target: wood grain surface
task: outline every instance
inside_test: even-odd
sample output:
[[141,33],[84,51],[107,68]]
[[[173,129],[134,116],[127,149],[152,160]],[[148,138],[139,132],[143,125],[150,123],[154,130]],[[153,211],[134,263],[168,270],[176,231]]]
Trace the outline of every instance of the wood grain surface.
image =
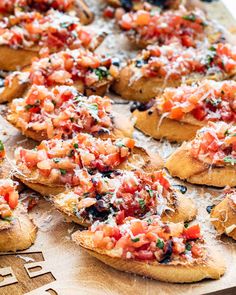
[[[207,206],[217,202],[221,191],[188,185],[188,195],[195,200],[199,208],[198,219],[209,242],[221,251],[221,255],[225,258],[228,267],[225,275],[219,281],[212,281],[208,280],[194,284],[173,284],[163,283],[117,271],[105,265],[88,255],[71,241],[71,234],[79,228],[74,224],[66,223],[63,216],[54,209],[49,202],[41,197],[38,205],[32,210],[31,214],[35,223],[39,229],[35,244],[28,250],[15,254],[4,253],[0,254],[0,295],[19,295],[23,294],[32,295],[69,295],[86,294],[97,295],[122,294],[150,295],[173,294],[177,295],[186,294],[236,294],[236,273],[235,269],[236,261],[236,244],[231,240],[225,237],[221,239],[217,237],[209,221],[209,215],[206,211]],[[9,125],[4,119],[6,112],[6,106],[1,106],[0,129],[0,137],[4,142],[7,148],[8,157],[0,171],[1,177],[6,177],[12,169],[14,174],[14,167],[11,162],[13,152],[16,147],[21,145],[29,147],[33,147],[35,143],[26,139],[14,128]],[[111,21],[107,23],[97,17],[93,26],[97,26],[108,31],[110,34],[99,51],[104,52],[104,50],[112,54],[118,52],[121,57],[135,55],[134,51],[130,49],[126,39],[114,26]],[[206,4],[206,8],[210,15],[217,19],[233,31],[236,22],[221,2],[214,2],[210,4]],[[135,135],[140,144],[154,151],[159,151],[165,159],[176,147],[166,142],[159,142],[149,139],[136,131]],[[116,98],[115,108],[129,117],[129,105]],[[88,1],[98,14],[100,1],[88,0]],[[178,184],[177,179],[171,181]],[[29,192],[32,196],[36,196],[33,192]]]

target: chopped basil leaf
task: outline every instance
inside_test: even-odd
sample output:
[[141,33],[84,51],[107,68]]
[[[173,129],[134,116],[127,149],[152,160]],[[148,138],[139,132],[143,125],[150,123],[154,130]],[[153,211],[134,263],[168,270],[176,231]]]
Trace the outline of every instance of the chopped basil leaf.
[[54,163],[59,163],[60,161],[60,159],[59,158],[55,158],[53,159]]
[[148,187],[146,187],[146,191],[149,193],[150,197],[153,197],[154,195],[154,191]]
[[121,141],[119,141],[115,143],[116,146],[121,147],[126,147],[124,143]]
[[62,175],[66,175],[67,171],[64,169],[60,169],[61,176]]
[[76,149],[80,146],[76,143],[73,144],[75,145],[73,145],[75,149]]
[[163,240],[159,239],[158,239],[156,243],[156,245],[159,249],[163,249],[164,248],[164,244]]
[[1,218],[4,220],[5,221],[6,221],[10,222],[14,219],[10,216],[8,217]]
[[191,250],[192,246],[190,244],[186,244],[186,250],[189,251]]
[[139,199],[139,201],[138,201],[141,208],[142,209],[146,208],[145,207],[145,201],[143,199]]
[[102,67],[95,69],[95,71],[94,71],[97,76],[98,76],[99,80],[102,80],[103,78],[108,76],[108,71],[105,67]]
[[131,238],[131,241],[133,242],[137,242],[141,239],[137,237],[135,238]]
[[231,156],[227,156],[223,159],[225,161],[223,162],[234,164],[232,165],[236,164],[236,158],[234,158]]
[[182,18],[189,21],[194,22],[196,21],[196,17],[192,12],[191,14],[183,16]]
[[1,140],[0,141],[0,151],[4,151],[4,146]]
[[188,222],[184,222],[184,227],[187,228],[188,228],[189,225]]

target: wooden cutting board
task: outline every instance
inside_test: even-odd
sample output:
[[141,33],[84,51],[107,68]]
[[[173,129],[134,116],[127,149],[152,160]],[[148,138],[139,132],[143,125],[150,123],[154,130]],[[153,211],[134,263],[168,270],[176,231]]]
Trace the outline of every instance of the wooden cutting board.
[[[188,189],[187,195],[195,200],[199,208],[197,220],[202,224],[203,231],[210,243],[221,251],[228,267],[225,275],[219,281],[205,281],[194,284],[168,284],[117,271],[103,264],[90,256],[72,242],[70,236],[79,227],[74,224],[67,224],[64,220],[63,216],[54,209],[51,204],[41,197],[38,205],[31,213],[33,219],[38,228],[38,234],[35,244],[28,250],[15,254],[0,254],[0,295],[19,295],[23,294],[34,295],[55,295],[60,294],[65,295],[90,294],[94,295],[119,294],[134,294],[138,295],[167,294],[204,294],[219,291],[214,294],[236,294],[236,243],[225,237],[223,239],[215,238],[216,234],[210,223],[206,207],[219,201],[217,198],[220,194],[220,190],[213,190],[187,185]],[[6,106],[0,108],[2,115],[0,119],[0,136],[3,140],[7,148],[8,158],[0,172],[1,177],[6,177],[11,169],[14,168],[11,164],[12,155],[16,146],[21,146],[33,147],[35,143],[26,139],[14,128],[9,125],[3,118],[6,112]],[[97,17],[93,26],[106,31],[110,34],[99,51],[118,54],[122,58],[136,54],[130,48],[125,37],[115,28],[112,21],[104,22],[101,17]],[[234,19],[221,2],[216,2],[205,5],[210,15],[232,30],[235,23]],[[135,135],[139,143],[153,151],[158,151],[165,158],[177,147],[166,142],[158,142],[150,139],[136,131]],[[129,105],[119,99],[115,98],[115,108],[119,111],[125,113],[129,116]],[[96,11],[96,15],[102,14],[99,10],[100,1],[89,0],[90,6]],[[176,180],[171,181],[175,183],[181,183]],[[28,193],[35,195],[32,191]]]

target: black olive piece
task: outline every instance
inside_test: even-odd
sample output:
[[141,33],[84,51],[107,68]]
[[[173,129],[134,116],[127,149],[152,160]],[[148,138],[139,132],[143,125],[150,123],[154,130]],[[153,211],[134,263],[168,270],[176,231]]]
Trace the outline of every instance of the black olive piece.
[[112,61],[112,65],[119,67],[120,65],[120,60],[117,58],[113,58]]
[[86,208],[86,211],[88,215],[92,215],[92,216],[94,220],[98,220],[103,221],[107,219],[110,213],[108,209],[108,211],[99,211],[93,204],[93,206]]
[[162,260],[161,259],[160,263],[168,263],[170,260],[171,254],[172,256],[173,248],[173,242],[171,241],[169,241],[165,244],[164,249],[164,254]]
[[183,185],[173,185],[173,187],[175,187],[183,194],[185,194],[187,191],[187,187]]
[[121,6],[127,11],[128,11],[132,10],[133,6],[132,0],[121,0],[120,3],[121,1]]
[[96,133],[99,135],[108,134],[109,132],[110,131],[104,128],[103,128],[101,129]]
[[141,112],[144,111],[148,110],[149,109],[154,105],[155,101],[156,100],[152,99],[147,103],[134,102],[130,107],[130,111],[133,112],[137,109],[137,110]]
[[210,205],[206,207],[206,211],[210,214],[212,210],[215,206],[216,205]]

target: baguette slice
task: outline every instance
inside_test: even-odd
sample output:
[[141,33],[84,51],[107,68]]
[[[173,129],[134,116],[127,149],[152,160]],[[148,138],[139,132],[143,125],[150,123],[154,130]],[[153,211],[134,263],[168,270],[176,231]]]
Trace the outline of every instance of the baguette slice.
[[[143,169],[146,171],[153,171],[158,170],[163,167],[163,161],[158,154],[153,154],[139,147],[135,147],[130,157],[124,162],[120,164],[117,168],[118,169],[130,170],[137,169]],[[35,172],[27,174],[19,170],[16,173],[16,177],[23,183],[30,188],[38,192],[44,196],[57,195],[64,192],[68,189],[65,185],[53,184],[50,178],[40,176]]]
[[22,250],[29,248],[33,244],[35,240],[37,231],[35,226],[29,217],[26,211],[20,206],[14,213],[14,218],[11,222],[5,221],[0,220],[0,252],[4,252]]
[[[109,64],[110,60],[101,55],[98,55],[87,50],[81,49],[76,49],[74,50],[69,50],[51,54],[49,57],[41,58],[34,61],[30,66],[24,67],[21,71],[10,74],[5,80],[5,87],[2,88],[0,94],[0,103],[12,101],[15,98],[24,97],[29,89],[34,84],[47,86],[49,83],[50,88],[59,85],[69,85],[73,84],[77,91],[88,96],[93,95],[98,95],[103,96],[114,77],[110,73],[110,68],[115,66]],[[103,76],[89,84],[84,83],[83,79],[78,78],[72,74],[75,71],[81,70],[81,64],[83,64],[83,68],[85,72],[83,78],[90,79],[94,79],[94,75],[91,71],[91,64],[94,60],[98,64],[93,66],[95,71],[99,71],[100,66],[104,66],[103,71],[106,70],[107,76]],[[66,66],[67,61],[73,59],[73,65],[69,70]],[[58,70],[58,63],[60,64],[60,68]]]
[[104,263],[118,270],[136,274],[165,282],[178,283],[188,283],[197,282],[206,279],[219,279],[224,273],[226,269],[224,262],[219,253],[214,253],[212,249],[208,249],[209,254],[206,259],[207,260],[197,263],[181,263],[181,262],[174,264],[161,264],[157,262],[150,262],[134,260],[125,260],[115,256],[113,251],[97,249],[94,245],[93,240],[93,235],[87,231],[78,231],[71,236],[73,240],[90,254]]
[[[51,198],[52,201],[56,208],[66,216],[67,221],[72,222],[72,221],[86,227],[92,225],[92,223],[98,220],[104,220],[108,215],[112,213],[115,207],[119,212],[119,203],[113,200],[112,196],[108,197],[110,198],[108,204],[105,196],[104,198],[107,208],[102,211],[99,211],[99,202],[103,201],[103,197],[94,203],[86,204],[86,198],[89,202],[92,199],[88,197],[82,197],[80,192],[78,195],[75,191],[67,191]],[[151,211],[160,216],[163,221],[169,221],[177,223],[184,221],[192,221],[196,216],[197,211],[193,201],[187,198],[176,190],[171,187],[171,191],[167,197],[165,197],[167,208],[161,208],[161,199],[152,205],[146,204],[147,207],[141,211],[137,208],[135,212],[133,212],[134,216],[142,216],[149,212],[149,205]],[[123,198],[124,206],[124,212],[129,211],[128,206],[133,206],[128,203],[126,205],[126,194],[124,190],[118,200]],[[136,191],[133,195],[132,203],[134,207],[137,200]],[[82,210],[82,215],[80,211],[76,212],[75,208],[78,208]],[[84,216],[83,212],[86,208],[87,214]],[[120,181],[120,186],[122,186],[124,182]],[[120,178],[112,177],[112,180]],[[107,186],[109,182],[109,179],[107,179]],[[129,173],[126,177],[130,177]],[[85,202],[81,207],[81,203]],[[146,187],[143,183],[142,186]],[[113,209],[110,211],[111,206]],[[165,195],[164,191],[163,195]],[[95,214],[99,213],[99,215]]]
[[[199,48],[187,48],[182,46],[177,43],[171,43],[173,44],[160,46],[155,45],[147,47],[147,49],[142,51],[135,59],[129,61],[127,65],[122,68],[119,75],[116,79],[111,88],[124,99],[129,100],[136,100],[143,103],[148,101],[156,96],[161,95],[166,87],[177,87],[184,83],[190,85],[193,83],[207,79],[218,81],[234,78],[236,71],[236,60],[230,71],[221,70],[218,64],[218,60],[222,60],[225,56],[220,53],[220,48],[227,48],[231,55],[236,49],[229,44],[218,44],[213,46],[207,45],[203,45]],[[204,60],[207,56],[214,53],[214,58],[215,58],[209,66]],[[216,68],[218,69],[214,72],[209,69]],[[162,64],[159,66],[155,66],[155,63]],[[199,72],[198,67],[202,68],[201,72]],[[159,51],[159,55],[155,53]]]
[[[225,234],[230,237],[232,237],[235,241],[236,239],[236,204],[234,198],[235,200],[235,191],[231,191],[230,194],[226,194],[224,199],[212,209],[211,214],[211,221],[214,226],[219,234]],[[234,197],[233,199],[232,197],[232,193]]]
[[136,120],[135,123],[135,127],[139,130],[143,132],[143,133],[156,139],[164,138],[172,142],[181,142],[193,139],[198,129],[199,129],[203,126],[201,121],[198,121],[191,116],[188,120],[181,120],[179,121],[167,118],[162,118],[158,112],[156,108],[151,109],[144,111],[140,111],[136,110],[133,112],[133,116]]
[[[57,86],[50,89],[44,86],[32,85],[28,92],[24,98],[14,99],[9,106],[9,112],[7,119],[10,123],[20,130],[24,135],[37,141],[48,140],[56,137],[65,139],[72,138],[75,134],[84,132],[104,138],[129,137],[133,137],[133,124],[128,116],[123,115],[113,111],[111,100],[107,97],[93,96],[86,97],[81,95],[77,88],[70,86]],[[47,123],[42,126],[42,122]],[[68,117],[68,111],[70,115]]]
[[192,157],[189,151],[190,147],[188,143],[183,143],[181,147],[176,150],[168,159],[165,166],[169,172],[173,177],[177,177],[188,182],[195,184],[205,185],[219,187],[232,186],[230,187],[236,186],[236,169],[232,166],[212,166],[197,159]]

